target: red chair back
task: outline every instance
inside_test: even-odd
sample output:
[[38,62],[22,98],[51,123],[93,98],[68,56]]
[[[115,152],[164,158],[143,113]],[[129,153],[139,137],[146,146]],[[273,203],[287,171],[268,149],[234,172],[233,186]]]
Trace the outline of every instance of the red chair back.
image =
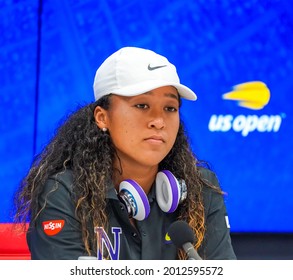
[[26,233],[22,231],[21,233],[18,229],[20,228],[19,225],[16,225],[12,223],[0,223],[0,260],[27,260],[31,259],[31,257],[29,249],[27,245],[26,238]]

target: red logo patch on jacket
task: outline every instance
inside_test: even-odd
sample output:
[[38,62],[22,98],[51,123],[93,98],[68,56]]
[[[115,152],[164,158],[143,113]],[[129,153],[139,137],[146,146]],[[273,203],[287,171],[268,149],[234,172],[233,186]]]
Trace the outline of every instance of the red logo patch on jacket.
[[64,225],[65,221],[63,220],[51,220],[49,221],[45,221],[41,224],[43,224],[43,229],[46,235],[51,236],[58,234],[62,229]]

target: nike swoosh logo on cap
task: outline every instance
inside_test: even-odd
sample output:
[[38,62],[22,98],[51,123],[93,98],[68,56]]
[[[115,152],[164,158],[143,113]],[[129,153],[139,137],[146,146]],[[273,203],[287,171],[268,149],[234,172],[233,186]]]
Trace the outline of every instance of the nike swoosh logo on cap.
[[150,63],[148,66],[148,70],[152,71],[163,67],[166,67],[168,65],[163,65],[151,67]]

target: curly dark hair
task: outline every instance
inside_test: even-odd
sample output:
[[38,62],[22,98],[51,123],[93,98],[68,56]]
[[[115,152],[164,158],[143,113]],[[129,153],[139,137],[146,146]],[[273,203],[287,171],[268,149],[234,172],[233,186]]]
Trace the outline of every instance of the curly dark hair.
[[[97,101],[79,108],[66,119],[56,132],[55,136],[39,155],[34,159],[31,169],[22,181],[19,189],[15,196],[15,202],[16,212],[14,217],[16,222],[25,225],[29,219],[32,225],[44,207],[40,209],[38,198],[48,177],[71,168],[73,172],[74,199],[76,204],[76,215],[81,223],[83,242],[87,252],[90,256],[96,243],[88,229],[89,222],[94,226],[107,226],[106,203],[106,191],[107,181],[113,177],[113,161],[115,157],[115,149],[108,134],[99,129],[94,118],[94,111],[97,105],[107,110],[111,105],[111,94]],[[187,198],[180,207],[178,219],[184,220],[191,226],[197,238],[196,249],[202,244],[205,230],[204,208],[202,194],[202,187],[208,184],[202,177],[197,166],[200,162],[191,150],[182,121],[181,120],[175,144],[169,153],[159,165],[159,170],[168,169],[178,178],[185,180],[188,191]],[[179,259],[185,258],[184,253],[180,250]]]

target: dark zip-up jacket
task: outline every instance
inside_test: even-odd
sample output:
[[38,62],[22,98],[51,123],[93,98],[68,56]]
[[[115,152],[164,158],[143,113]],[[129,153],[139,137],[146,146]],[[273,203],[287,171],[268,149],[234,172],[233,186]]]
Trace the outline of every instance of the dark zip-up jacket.
[[[151,210],[147,219],[136,222],[136,228],[131,225],[125,206],[119,201],[114,186],[109,186],[107,194],[107,213],[109,221],[109,226],[108,230],[100,229],[96,230],[101,238],[100,248],[104,258],[125,260],[130,259],[154,260],[177,259],[177,249],[168,237],[167,231],[172,222],[176,221],[177,211],[170,214],[164,213],[157,204],[155,194],[155,185],[148,195]],[[76,259],[86,255],[84,246],[82,242],[81,225],[75,214],[75,204],[72,198],[73,178],[71,170],[67,170],[49,178],[40,197],[39,203],[41,207],[45,206],[38,217],[35,226],[31,225],[27,235],[27,239],[32,259]],[[206,229],[204,241],[199,250],[200,256],[205,259],[236,259],[231,243],[230,232],[226,209],[222,195],[208,187],[204,187],[203,196],[205,212]],[[213,184],[218,185],[216,177],[213,172],[203,168],[202,172],[205,178]],[[94,253],[95,257],[102,258],[101,254]]]

